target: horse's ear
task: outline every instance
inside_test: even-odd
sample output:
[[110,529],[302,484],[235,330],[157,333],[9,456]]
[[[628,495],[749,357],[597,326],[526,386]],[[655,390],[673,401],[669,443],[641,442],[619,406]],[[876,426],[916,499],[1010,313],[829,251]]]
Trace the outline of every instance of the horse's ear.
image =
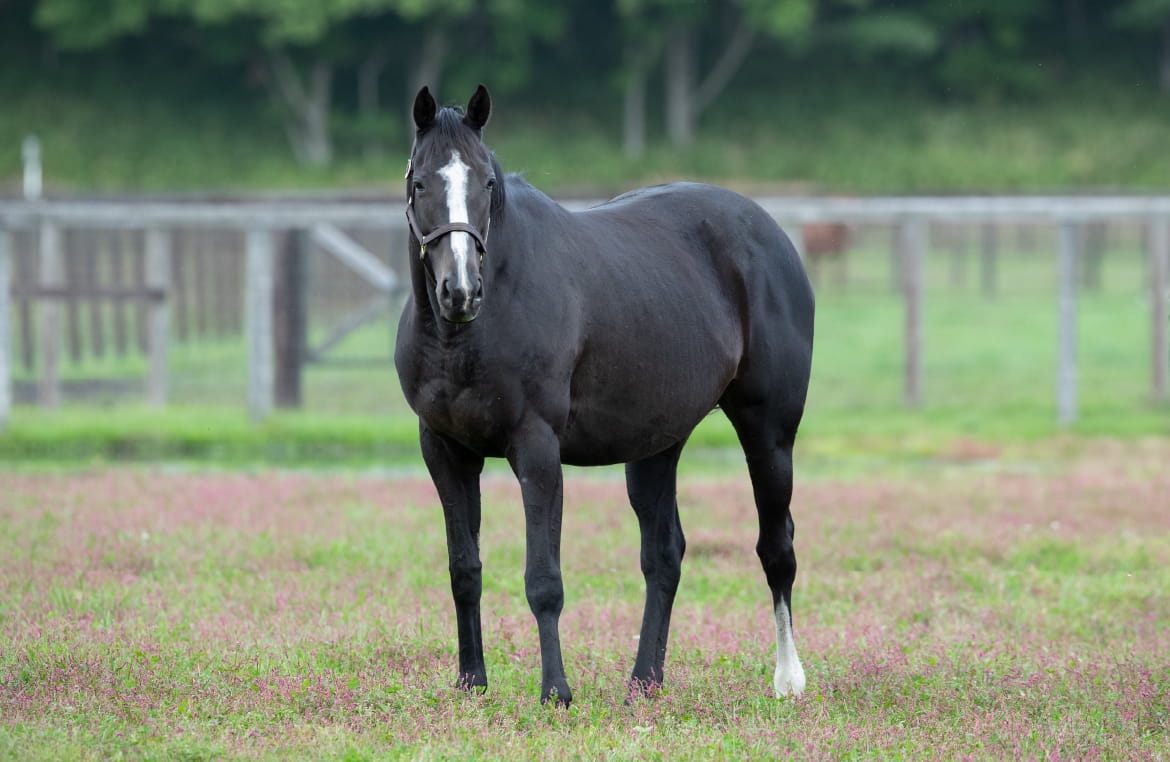
[[470,99],[466,111],[464,122],[473,129],[479,131],[488,121],[491,109],[491,98],[485,86],[480,84]]
[[437,107],[436,103],[427,86],[423,86],[416,96],[413,107],[413,118],[416,126],[419,130],[423,130],[433,124],[436,115]]

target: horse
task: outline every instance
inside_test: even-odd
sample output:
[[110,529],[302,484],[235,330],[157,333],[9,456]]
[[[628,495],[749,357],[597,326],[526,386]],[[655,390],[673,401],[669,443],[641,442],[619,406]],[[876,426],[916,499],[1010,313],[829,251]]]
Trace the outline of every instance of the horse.
[[820,222],[801,225],[801,236],[804,253],[810,274],[814,282],[819,282],[819,276],[823,269],[833,262],[838,263],[835,280],[836,285],[843,288],[847,284],[848,250],[854,235],[854,229],[849,225],[837,222]]
[[569,212],[516,174],[506,174],[481,137],[491,111],[490,93],[480,84],[464,108],[439,106],[426,86],[412,102],[415,134],[406,176],[410,287],[396,336],[395,365],[406,400],[419,418],[420,450],[443,507],[458,644],[458,686],[469,691],[487,690],[481,626],[480,477],[486,458],[505,458],[519,483],[525,520],[525,596],[537,624],[541,663],[541,701],[570,706],[573,697],[564,669],[558,622],[564,603],[560,556],[564,465],[624,464],[627,492],[639,526],[646,595],[637,652],[629,683],[630,697],[650,694],[662,685],[669,624],[686,544],[676,501],[676,473],[681,452],[694,427],[717,407],[729,418],[744,451],[758,514],[757,553],[771,592],[777,650],[773,687],[777,697],[800,694],[807,681],[792,638],[791,597],[796,565],[790,504],[793,485],[792,447],[804,410],[811,365],[814,312],[813,291],[793,244],[772,219],[753,201],[713,185],[682,183],[638,189],[582,212]]

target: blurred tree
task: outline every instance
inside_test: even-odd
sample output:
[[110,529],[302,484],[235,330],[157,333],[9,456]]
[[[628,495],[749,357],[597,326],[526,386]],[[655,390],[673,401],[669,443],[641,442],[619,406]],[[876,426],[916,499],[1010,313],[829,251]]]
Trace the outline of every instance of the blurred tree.
[[932,55],[939,49],[942,31],[939,25],[926,17],[919,8],[909,5],[891,6],[878,0],[840,0],[823,3],[818,21],[818,42],[835,51],[840,50],[855,58],[870,60],[886,57],[919,59]]
[[[762,33],[781,40],[793,41],[809,29],[813,19],[815,0],[727,0],[711,3],[698,3],[693,0],[616,0],[623,23],[624,44],[624,141],[627,155],[638,155],[644,145],[645,119],[645,98],[650,72],[659,55],[664,55],[664,87],[667,135],[674,146],[685,147],[693,141],[698,117],[726,88],[754,46],[757,34]],[[714,50],[714,61],[701,77],[699,67],[704,38]]]
[[916,0],[922,19],[939,31],[940,37],[934,65],[937,76],[944,88],[965,94],[992,97],[1011,92],[1037,93],[1049,82],[1046,70],[1038,64],[1036,53],[1039,34],[1061,26],[1055,22],[1061,9],[1048,0],[965,0],[961,3],[941,3]]
[[[574,12],[579,12],[572,2],[548,3],[541,0],[484,0],[485,22],[490,28],[493,84],[501,89],[514,88],[540,74],[542,62],[536,59],[540,56],[537,46],[541,44],[558,45],[563,39]],[[596,8],[596,2],[578,0],[578,4],[590,9]]]
[[[359,32],[392,16],[398,23],[419,26],[421,42],[409,67],[408,86],[440,80],[446,55],[450,27],[475,12],[475,0],[331,0],[327,2],[290,2],[286,0],[116,0],[100,4],[84,0],[38,0],[35,20],[63,48],[97,48],[120,36],[144,33],[154,17],[182,18],[206,30],[216,43],[214,55],[258,60],[258,76],[280,108],[292,151],[304,164],[318,166],[330,164],[334,152],[331,120],[334,72],[339,63],[356,66],[358,76],[359,109],[368,115],[378,108],[378,82],[389,60],[389,44],[385,36]],[[247,34],[243,40],[236,36],[241,30]]]
[[666,44],[666,29],[673,4],[670,0],[617,0],[616,4],[620,21],[620,28],[623,39],[620,72],[618,79],[623,95],[623,150],[628,157],[638,157],[644,152],[646,141],[646,127],[647,117],[646,102],[650,77],[654,66],[660,59]]
[[[226,93],[225,77],[260,86],[278,111],[294,153],[307,164],[322,164],[358,145],[370,156],[409,134],[409,103],[421,85],[462,95],[479,80],[510,96],[518,110],[536,115],[574,108],[577,115],[607,120],[615,88],[622,94],[622,140],[628,155],[644,151],[650,110],[661,105],[669,139],[679,147],[692,142],[700,119],[730,88],[743,94],[801,89],[813,94],[837,92],[823,103],[880,85],[913,88],[929,96],[994,98],[1051,93],[1058,74],[1081,73],[1095,81],[1157,67],[1162,88],[1170,92],[1170,0],[795,0],[561,0],[329,0],[0,0],[0,74],[16,83],[26,73],[71,77],[73,85],[145,71],[136,87],[171,86],[180,81],[192,92]],[[767,119],[769,106],[759,105],[757,113]],[[254,98],[241,87],[232,95]]]
[[164,9],[190,16],[200,23],[213,24],[242,19],[260,19],[259,38],[268,87],[284,110],[286,128],[294,153],[307,165],[327,165],[333,158],[333,140],[330,128],[333,71],[338,62],[356,65],[359,114],[369,153],[376,153],[380,144],[371,125],[378,123],[380,78],[389,62],[393,42],[386,16],[390,14],[401,24],[417,28],[419,44],[407,68],[407,91],[440,81],[447,53],[451,28],[475,12],[474,0],[332,0],[320,3],[279,0],[158,0]]
[[1158,80],[1163,91],[1170,94],[1170,0],[1125,0],[1115,12],[1114,18],[1118,25],[1125,29],[1133,29],[1144,35],[1155,34],[1157,39],[1157,64]]

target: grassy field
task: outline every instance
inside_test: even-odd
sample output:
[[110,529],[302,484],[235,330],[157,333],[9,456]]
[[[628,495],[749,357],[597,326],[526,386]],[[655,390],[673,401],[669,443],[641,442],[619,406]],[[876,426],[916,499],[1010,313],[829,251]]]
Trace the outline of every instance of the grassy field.
[[1029,457],[913,465],[902,475],[835,476],[802,470],[794,502],[801,569],[795,594],[796,635],[810,682],[803,697],[780,701],[769,697],[773,643],[765,585],[753,552],[755,518],[742,468],[684,479],[679,500],[689,543],[661,696],[626,704],[623,683],[632,663],[642,595],[635,524],[619,480],[571,474],[566,486],[564,564],[568,604],[561,624],[569,677],[578,699],[569,711],[538,705],[539,667],[535,629],[523,599],[519,493],[510,478],[489,477],[484,488],[485,632],[490,690],[478,697],[454,689],[454,638],[441,517],[426,479],[361,473],[210,472],[122,467],[0,475],[0,756],[15,759],[667,759],[780,758],[1167,759],[1170,709],[1170,527],[1167,441],[1096,441],[1079,451],[1047,447]]
[[[924,407],[902,407],[902,307],[889,288],[888,231],[868,231],[852,250],[848,285],[820,282],[814,376],[798,449],[796,635],[810,683],[802,698],[770,698],[773,643],[766,587],[753,553],[755,520],[744,468],[722,415],[705,420],[684,456],[680,500],[688,545],[662,695],[627,704],[623,684],[633,663],[642,597],[636,526],[617,470],[568,471],[563,558],[568,601],[561,625],[574,707],[540,707],[536,631],[523,596],[519,490],[499,465],[490,468],[484,489],[485,629],[490,691],[477,697],[455,691],[454,634],[441,513],[418,460],[416,427],[390,366],[388,324],[369,327],[340,348],[341,364],[307,368],[305,408],[254,425],[246,419],[244,347],[238,340],[176,346],[171,358],[173,406],[151,410],[124,393],[70,401],[57,412],[18,406],[0,444],[0,759],[770,759],[1170,759],[1170,407],[1149,402],[1149,323],[1143,259],[1133,230],[1113,242],[1101,290],[1083,293],[1079,304],[1080,420],[1065,430],[1054,423],[1056,316],[1051,230],[1029,245],[1005,232],[996,297],[979,294],[973,253],[964,285],[951,284],[946,244],[932,250],[927,272]],[[746,98],[704,122],[694,148],[681,152],[654,141],[640,161],[623,158],[614,126],[596,117],[517,113],[502,100],[487,138],[505,164],[548,192],[599,194],[686,176],[754,192],[1024,192],[1095,188],[1164,191],[1170,158],[1164,146],[1165,104],[1142,93],[1093,90],[1040,104],[890,101],[858,92]],[[49,193],[364,187],[399,193],[406,140],[372,161],[347,148],[328,171],[297,167],[276,124],[247,103],[190,101],[113,86],[92,93],[31,89],[6,81],[0,145],[16,146],[28,132],[42,137]],[[146,364],[127,358],[66,366],[66,378],[140,383]],[[19,153],[0,151],[0,186],[17,187]]]

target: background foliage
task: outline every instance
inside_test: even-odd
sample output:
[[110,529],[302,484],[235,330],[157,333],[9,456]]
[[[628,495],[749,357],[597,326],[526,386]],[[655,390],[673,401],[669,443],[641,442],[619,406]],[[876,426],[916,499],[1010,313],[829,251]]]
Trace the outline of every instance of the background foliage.
[[[405,106],[419,85],[427,82],[447,101],[461,101],[480,80],[489,84],[510,121],[524,161],[539,155],[541,170],[564,154],[573,171],[551,170],[554,182],[615,185],[668,173],[818,184],[832,189],[871,190],[878,186],[932,189],[1158,185],[1165,174],[1149,137],[1165,121],[1170,80],[1170,4],[1161,0],[977,0],[961,3],[866,0],[575,0],[551,5],[530,0],[348,0],[326,3],[250,0],[125,0],[97,4],[80,0],[8,0],[0,3],[0,146],[0,181],[13,182],[19,169],[15,144],[26,131],[44,137],[50,181],[80,189],[385,183],[409,141]],[[990,149],[1003,176],[967,172],[965,146],[983,165]],[[938,140],[958,154],[952,161],[928,153]],[[841,153],[849,157],[847,171],[819,167]],[[876,139],[895,158],[888,170],[875,150]],[[1015,165],[1032,161],[1044,167],[1021,175]],[[1016,144],[994,145],[1001,135],[1021,136]],[[906,150],[920,177],[901,166]]]

